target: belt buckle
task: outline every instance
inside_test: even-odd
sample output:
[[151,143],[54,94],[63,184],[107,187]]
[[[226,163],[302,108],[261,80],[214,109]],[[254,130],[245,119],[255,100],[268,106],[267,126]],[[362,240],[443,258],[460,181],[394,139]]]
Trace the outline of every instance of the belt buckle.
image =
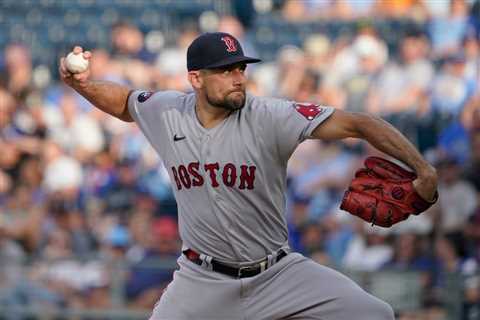
[[242,274],[243,272],[251,270],[252,271],[258,268],[256,267],[258,266],[246,266],[242,267],[239,267],[238,272],[238,273],[237,277],[240,278],[242,277]]

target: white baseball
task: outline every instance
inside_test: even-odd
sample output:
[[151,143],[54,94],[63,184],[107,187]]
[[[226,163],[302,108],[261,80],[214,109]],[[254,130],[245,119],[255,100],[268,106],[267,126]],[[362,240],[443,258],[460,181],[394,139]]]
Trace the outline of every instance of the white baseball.
[[65,65],[69,72],[74,73],[80,73],[86,71],[88,67],[89,63],[89,61],[83,57],[83,53],[75,54],[71,51],[67,56],[65,60]]

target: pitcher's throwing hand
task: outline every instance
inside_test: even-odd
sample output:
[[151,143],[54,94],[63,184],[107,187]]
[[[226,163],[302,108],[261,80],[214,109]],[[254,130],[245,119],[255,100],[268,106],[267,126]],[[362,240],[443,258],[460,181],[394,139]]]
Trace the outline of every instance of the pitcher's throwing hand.
[[[62,57],[60,61],[59,71],[61,79],[68,85],[72,87],[80,87],[84,86],[88,80],[90,73],[89,64],[87,63],[87,68],[83,71],[71,72],[67,67],[66,57]],[[88,62],[90,60],[92,55],[91,52],[87,51],[84,52],[80,46],[75,46],[73,51],[69,54],[80,55]],[[73,66],[69,67],[73,69]],[[76,71],[75,69],[71,71]]]

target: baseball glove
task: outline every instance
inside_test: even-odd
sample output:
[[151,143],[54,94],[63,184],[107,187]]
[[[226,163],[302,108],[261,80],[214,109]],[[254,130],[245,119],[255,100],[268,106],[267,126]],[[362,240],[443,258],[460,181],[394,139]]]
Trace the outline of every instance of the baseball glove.
[[390,227],[395,224],[408,218],[410,214],[418,215],[423,212],[436,202],[438,195],[437,193],[433,202],[429,202],[423,199],[416,191],[413,186],[413,182],[417,177],[415,173],[407,170],[385,159],[377,157],[370,157],[365,160],[365,167],[358,170],[348,189],[344,195],[340,208],[373,224],[385,227]]

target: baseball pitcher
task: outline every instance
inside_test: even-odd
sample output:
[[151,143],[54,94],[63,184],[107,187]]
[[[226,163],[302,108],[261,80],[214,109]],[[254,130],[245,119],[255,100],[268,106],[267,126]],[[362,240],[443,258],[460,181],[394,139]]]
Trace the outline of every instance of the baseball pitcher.
[[[252,96],[245,92],[246,82],[245,70],[248,63],[255,63],[261,60],[245,56],[237,39],[227,33],[206,33],[194,40],[188,48],[187,57],[188,79],[193,89],[192,94],[173,91],[150,92],[132,89],[112,83],[89,80],[89,70],[74,74],[69,72],[62,57],[59,68],[62,80],[100,109],[124,121],[135,121],[159,155],[169,172],[178,206],[179,229],[183,247],[178,262],[180,267],[152,312],[151,319],[186,320],[285,319],[360,320],[394,320],[392,308],[386,303],[367,293],[348,278],[297,253],[290,252],[285,215],[286,163],[297,146],[306,139],[320,139],[331,140],[352,137],[364,139],[378,149],[410,166],[415,172],[399,172],[395,164],[382,159],[369,159],[357,175],[345,195],[342,208],[372,223],[387,227],[408,217],[410,213],[419,214],[436,200],[437,173],[401,134],[385,121],[367,114],[347,112],[315,104]],[[90,60],[91,54],[75,46],[74,52]]]

